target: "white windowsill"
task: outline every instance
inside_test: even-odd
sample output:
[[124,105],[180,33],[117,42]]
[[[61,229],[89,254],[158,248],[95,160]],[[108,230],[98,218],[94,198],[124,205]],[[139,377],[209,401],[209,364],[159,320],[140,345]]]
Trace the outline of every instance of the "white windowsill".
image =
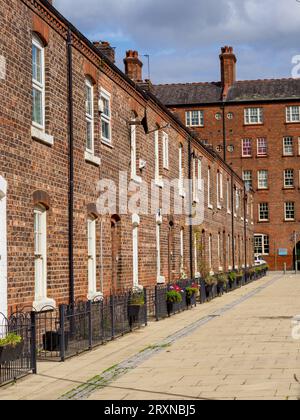
[[212,210],[214,209],[212,208],[214,208],[212,204],[208,204],[208,208]]
[[157,279],[157,284],[165,284],[166,281],[164,276],[159,276]]
[[159,179],[161,180],[155,180],[155,186],[160,187],[158,188],[163,188],[164,187],[164,183],[163,180]]
[[219,203],[217,207],[219,210],[222,210],[222,207]]
[[31,129],[31,135],[33,139],[38,141],[49,146],[53,146],[54,144],[54,137],[48,134],[47,134],[40,129],[39,129],[34,126],[32,126]]
[[102,292],[92,292],[94,293],[89,293],[87,296],[88,300],[93,301],[98,301],[103,300],[103,298],[104,296]]
[[131,181],[132,181],[138,184],[142,184],[143,181],[141,177],[136,175],[132,175],[131,177]]
[[181,189],[179,191],[179,195],[183,198],[185,198],[186,195],[185,190]]
[[196,278],[194,279],[198,279],[201,278],[201,274],[198,272],[196,272],[194,277]]
[[111,142],[102,138],[101,141],[102,144],[112,149],[114,148],[114,147]]
[[93,154],[92,152],[86,150],[84,155],[85,161],[91,163],[96,166],[100,166],[101,162],[101,159]]
[[33,302],[33,307],[36,312],[43,312],[51,309],[52,308],[56,308],[56,304],[55,300],[48,298],[44,298],[44,299],[36,301]]

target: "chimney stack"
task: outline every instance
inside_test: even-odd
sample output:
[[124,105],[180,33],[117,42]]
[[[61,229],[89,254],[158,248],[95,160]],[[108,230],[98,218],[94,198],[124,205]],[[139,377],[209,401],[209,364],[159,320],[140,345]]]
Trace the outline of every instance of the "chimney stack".
[[113,63],[115,63],[115,48],[111,47],[110,43],[106,41],[95,41],[97,42],[93,42],[94,46],[103,54]]
[[126,52],[126,58],[124,59],[125,69],[125,74],[136,83],[141,82],[142,82],[142,70],[143,64],[139,58],[138,52],[130,50]]
[[237,59],[233,51],[233,47],[227,46],[221,48],[221,53],[220,57],[221,65],[221,80],[223,91],[223,98],[226,97],[230,88],[236,81],[236,65]]

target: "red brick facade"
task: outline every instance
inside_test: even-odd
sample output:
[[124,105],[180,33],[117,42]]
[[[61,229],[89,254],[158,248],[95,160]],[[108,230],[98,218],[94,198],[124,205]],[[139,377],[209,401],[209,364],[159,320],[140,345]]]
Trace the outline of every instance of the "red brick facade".
[[[252,176],[252,186],[254,193],[254,208],[255,234],[264,235],[269,239],[265,252],[259,252],[268,263],[273,270],[282,270],[285,263],[288,269],[294,269],[295,241],[294,232],[298,234],[296,241],[300,240],[299,222],[300,218],[300,202],[299,198],[300,178],[299,166],[300,146],[300,122],[287,123],[286,108],[292,106],[300,106],[300,92],[298,80],[285,79],[281,80],[236,81],[236,58],[231,47],[224,47],[220,56],[221,62],[221,83],[205,83],[181,85],[164,85],[156,87],[155,92],[162,101],[186,124],[186,112],[198,110],[203,112],[203,127],[192,127],[199,139],[221,155],[242,178],[245,171],[250,171]],[[258,124],[246,124],[244,112],[248,108],[262,108],[262,122]],[[285,203],[295,203],[295,213],[294,220],[285,221]],[[268,170],[268,185],[266,189],[260,189],[258,183],[258,172]],[[285,137],[293,137],[292,153],[288,156],[284,156],[283,143]],[[287,188],[284,184],[284,170],[293,170],[294,179],[293,186]],[[259,205],[267,202],[269,210],[269,219],[261,221],[259,215]],[[252,150],[250,156],[243,156],[242,143],[245,139],[251,140]],[[258,152],[258,139],[265,139],[267,150],[264,156]],[[184,90],[186,99],[185,103],[178,101],[174,93]],[[196,91],[198,96],[194,99]]]
[[[245,233],[247,245],[247,266],[253,263],[251,207],[251,194],[248,194],[248,206],[244,200],[244,186],[242,180],[215,154],[209,151],[152,96],[134,84],[108,60],[73,27],[69,26],[71,37],[73,102],[74,210],[72,218],[74,226],[73,244],[74,299],[86,299],[88,295],[88,245],[87,222],[89,217],[96,222],[96,291],[107,294],[112,290],[133,287],[133,216],[122,211],[117,207],[115,212],[104,216],[98,213],[97,200],[99,196],[97,190],[98,180],[109,179],[119,188],[120,171],[126,173],[130,182],[131,166],[130,121],[134,115],[137,120],[143,120],[146,108],[149,132],[146,136],[142,126],[136,125],[136,175],[150,185],[155,176],[155,128],[166,127],[159,130],[160,174],[166,182],[179,178],[179,148],[182,144],[183,168],[185,178],[189,178],[190,164],[194,156],[202,160],[202,175],[204,183],[204,222],[192,229],[187,224],[185,215],[163,215],[160,233],[161,276],[168,282],[180,278],[182,264],[187,275],[193,277],[198,270],[202,274],[208,264],[210,247],[211,271],[227,270],[235,264],[236,268],[245,266]],[[2,1],[0,11],[5,18],[1,31],[0,55],[6,60],[6,76],[0,83],[1,156],[0,176],[7,181],[7,272],[8,306],[10,310],[32,305],[35,299],[35,244],[34,208],[39,205],[46,211],[47,229],[47,297],[57,304],[70,301],[70,243],[69,238],[70,218],[70,109],[68,81],[69,62],[67,52],[68,22],[61,18],[47,1],[23,0]],[[140,215],[138,239],[139,285],[152,286],[157,282],[156,212],[151,212],[149,200],[149,215]],[[45,64],[45,129],[42,135],[32,129],[32,34],[37,34],[44,44]],[[94,156],[87,155],[86,90],[86,79],[93,83],[94,103]],[[111,95],[111,144],[103,143],[100,110],[98,101],[102,88]],[[169,168],[165,170],[162,160],[162,141],[163,131],[169,136]],[[231,206],[231,185],[240,191],[240,204],[236,215]],[[217,172],[222,173],[223,198],[217,197]],[[208,168],[210,168],[211,198],[212,208],[208,208]],[[181,229],[184,229],[184,251],[183,262],[180,253]],[[232,243],[232,227],[236,238],[234,253]],[[228,206],[226,202],[227,179],[229,187]],[[163,193],[167,190],[163,187],[156,189]],[[248,210],[245,222],[244,205]],[[141,170],[140,161],[145,162]],[[178,193],[172,191],[171,198]]]

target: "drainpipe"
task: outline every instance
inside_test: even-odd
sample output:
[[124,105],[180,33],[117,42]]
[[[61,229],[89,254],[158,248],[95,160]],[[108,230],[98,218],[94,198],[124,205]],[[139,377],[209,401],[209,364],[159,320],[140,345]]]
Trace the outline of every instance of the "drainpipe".
[[194,266],[193,261],[194,257],[193,250],[193,231],[192,218],[193,210],[192,206],[193,200],[193,193],[192,172],[192,157],[191,142],[191,138],[189,138],[188,141],[188,163],[189,191],[189,241],[190,263],[190,272],[191,278],[194,278]]
[[244,248],[245,266],[245,272],[247,268],[247,239],[248,241],[247,234],[247,197],[248,199],[247,193],[246,186],[244,186],[244,224]]
[[222,105],[223,123],[223,158],[226,163],[227,154],[227,150],[226,149],[227,145],[226,132],[226,117],[225,102],[223,102]]
[[232,216],[232,269],[235,270],[235,245],[234,236],[235,232],[234,219],[235,210],[234,207],[234,178],[233,171],[231,168],[231,198]]
[[69,224],[68,228],[69,240],[69,303],[73,304],[75,300],[74,285],[74,223],[73,219],[74,215],[74,155],[73,146],[74,142],[73,121],[73,72],[72,49],[72,33],[70,28],[68,28],[67,45],[68,81],[68,129],[69,151],[69,195],[68,212]]

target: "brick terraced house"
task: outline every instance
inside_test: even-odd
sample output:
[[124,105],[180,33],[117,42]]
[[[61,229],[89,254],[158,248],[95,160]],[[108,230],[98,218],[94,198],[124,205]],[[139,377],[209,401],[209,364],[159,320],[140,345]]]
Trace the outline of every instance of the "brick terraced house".
[[260,80],[236,81],[236,64],[237,60],[232,47],[223,47],[221,53],[221,82],[162,85],[154,86],[153,93],[188,127],[196,133],[203,144],[220,154],[227,163],[243,178],[247,185],[254,190],[255,254],[263,257],[273,270],[281,270],[286,265],[288,269],[294,269],[296,257],[300,262],[300,197],[299,193],[300,183],[300,169],[299,165],[300,149],[300,79]]
[[[149,82],[142,81],[142,65],[136,52],[129,51],[125,59],[125,74],[114,65],[114,51],[104,42],[91,43],[55,9],[51,2],[44,0],[3,0],[0,4],[0,121],[1,127],[0,196],[0,312],[6,314],[18,308],[33,306],[36,310],[80,299],[92,299],[115,290],[175,281],[185,272],[189,277],[244,267],[253,263],[253,199],[251,191],[246,193],[243,181],[220,156],[203,145],[192,132],[163,105],[149,89]],[[108,180],[115,190],[128,191],[128,197],[109,202],[111,208],[104,214],[98,210],[102,191],[98,181]],[[188,203],[188,213],[164,212],[162,198],[169,194],[168,184],[175,181],[175,187],[170,189],[170,202]],[[144,211],[129,211],[129,204],[135,203],[135,193],[145,185],[152,185],[152,196],[158,197],[154,209],[150,199],[150,188],[140,204]],[[203,210],[198,224],[187,223],[198,206]]]

